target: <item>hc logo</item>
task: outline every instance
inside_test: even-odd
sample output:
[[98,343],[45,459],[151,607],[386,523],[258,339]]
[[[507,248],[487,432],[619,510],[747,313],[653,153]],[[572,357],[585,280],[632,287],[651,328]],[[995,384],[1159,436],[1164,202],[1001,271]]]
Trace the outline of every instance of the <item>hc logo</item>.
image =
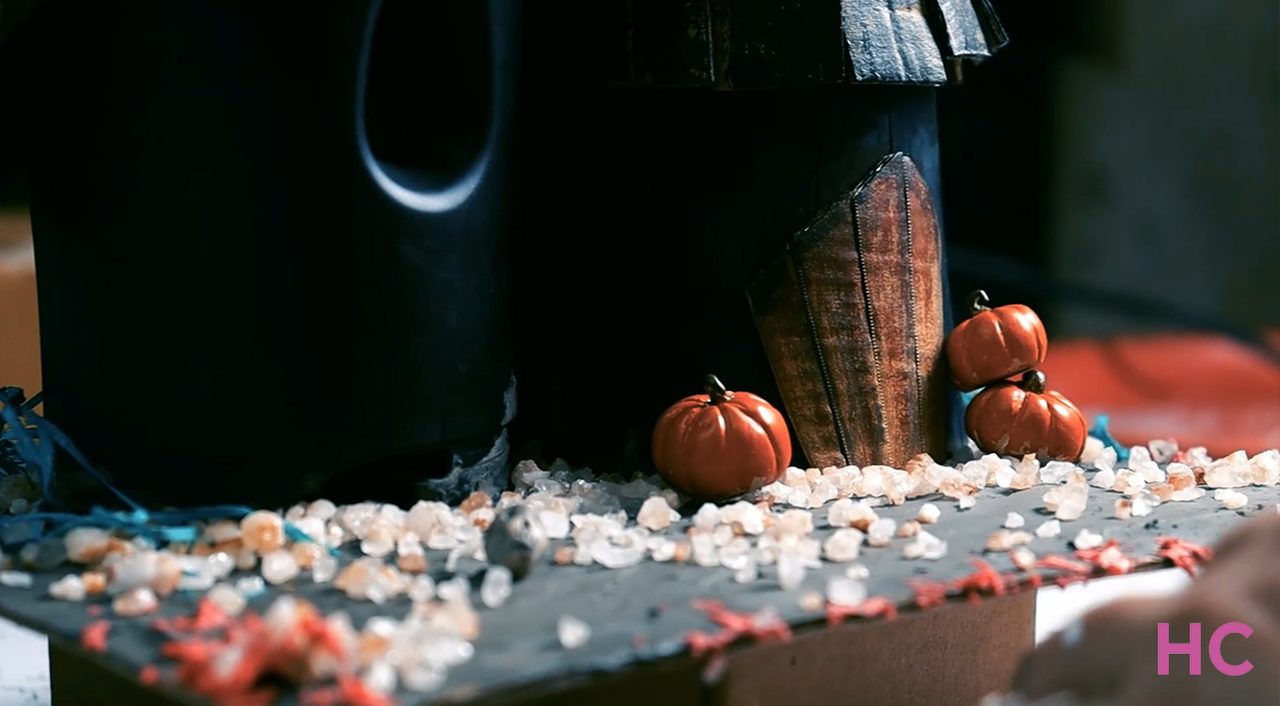
[[[1189,656],[1189,674],[1197,676],[1201,675],[1201,623],[1189,623],[1189,641],[1184,643],[1172,643],[1169,637],[1169,624],[1162,622],[1157,625],[1157,673],[1162,676],[1169,675],[1170,655],[1184,654]],[[1253,664],[1247,659],[1234,665],[1223,658],[1221,649],[1223,640],[1229,635],[1238,634],[1247,639],[1253,634],[1253,630],[1247,625],[1241,622],[1230,622],[1220,626],[1212,633],[1209,643],[1209,658],[1215,669],[1222,674],[1233,677],[1244,675],[1252,670]]]

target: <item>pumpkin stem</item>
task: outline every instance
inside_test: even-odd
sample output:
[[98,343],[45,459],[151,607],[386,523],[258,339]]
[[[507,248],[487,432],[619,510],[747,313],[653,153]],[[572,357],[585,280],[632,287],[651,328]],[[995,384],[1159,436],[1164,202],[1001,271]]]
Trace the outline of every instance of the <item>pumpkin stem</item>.
[[719,404],[725,402],[733,397],[733,393],[728,391],[720,380],[714,374],[707,374],[704,378],[704,390],[709,397],[711,404]]
[[984,290],[976,290],[969,294],[970,310],[972,314],[976,314],[981,312],[990,310],[990,300],[987,294]]
[[1032,370],[1023,374],[1020,386],[1026,391],[1038,394],[1042,394],[1045,390],[1046,382],[1046,377],[1044,373],[1038,370]]

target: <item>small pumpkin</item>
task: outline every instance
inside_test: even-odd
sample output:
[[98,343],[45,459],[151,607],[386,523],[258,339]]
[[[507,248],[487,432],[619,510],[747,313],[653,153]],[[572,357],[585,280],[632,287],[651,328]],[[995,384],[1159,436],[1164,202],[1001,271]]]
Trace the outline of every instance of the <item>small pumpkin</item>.
[[1047,334],[1037,314],[1026,305],[1014,304],[991,308],[986,292],[979,290],[970,295],[971,317],[957,325],[946,339],[945,348],[952,379],[956,387],[964,391],[970,391],[991,383],[1010,378],[1043,364],[1047,350]]
[[1069,461],[1077,461],[1085,445],[1087,430],[1084,416],[1076,406],[1056,391],[1045,390],[1046,376],[1036,369],[1024,374],[1020,382],[1006,381],[991,385],[975,396],[966,409],[965,422],[967,432],[982,450],[989,453],[1017,456],[1035,454],[1042,458]]
[[705,393],[685,397],[667,409],[658,420],[652,437],[652,456],[658,471],[669,484],[683,493],[702,499],[721,499],[741,494],[777,480],[786,469],[791,459],[790,433],[782,414],[765,400],[750,392],[729,392],[715,375],[707,375],[704,381]]

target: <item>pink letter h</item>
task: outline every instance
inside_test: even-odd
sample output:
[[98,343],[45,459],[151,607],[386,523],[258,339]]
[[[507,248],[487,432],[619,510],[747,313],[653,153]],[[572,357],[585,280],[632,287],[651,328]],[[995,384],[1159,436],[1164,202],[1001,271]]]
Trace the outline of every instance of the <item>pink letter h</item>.
[[1157,646],[1157,657],[1158,661],[1157,670],[1158,675],[1164,676],[1169,674],[1169,656],[1175,654],[1188,654],[1190,663],[1189,674],[1197,676],[1201,675],[1201,623],[1190,623],[1189,640],[1185,643],[1171,643],[1169,636],[1169,624],[1161,621],[1158,625]]

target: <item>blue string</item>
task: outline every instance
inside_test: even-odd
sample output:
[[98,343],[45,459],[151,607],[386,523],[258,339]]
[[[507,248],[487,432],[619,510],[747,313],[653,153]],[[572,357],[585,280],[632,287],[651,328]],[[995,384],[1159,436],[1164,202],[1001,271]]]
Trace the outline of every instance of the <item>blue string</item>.
[[[106,480],[62,431],[33,410],[40,400],[40,394],[24,402],[22,390],[14,387],[0,388],[0,418],[4,423],[1,438],[11,440],[24,466],[34,470],[42,496],[33,504],[38,509],[43,503],[58,506],[52,492],[54,485],[53,465],[56,447],[60,447],[90,476],[128,507],[128,511],[114,511],[95,506],[86,514],[59,512],[36,512],[0,517],[0,527],[39,524],[34,536],[58,536],[76,527],[88,526],[119,530],[161,543],[191,543],[199,538],[195,522],[219,519],[239,520],[254,510],[250,506],[222,505],[150,512]],[[316,541],[292,523],[285,521],[284,526],[286,537],[294,541]],[[330,554],[338,554],[337,550],[330,548]]]
[[1127,462],[1129,455],[1129,449],[1118,442],[1111,434],[1109,430],[1109,417],[1105,414],[1100,414],[1095,417],[1095,421],[1093,426],[1089,433],[1092,436],[1097,438],[1103,442],[1105,446],[1113,448],[1116,452],[1118,462]]

